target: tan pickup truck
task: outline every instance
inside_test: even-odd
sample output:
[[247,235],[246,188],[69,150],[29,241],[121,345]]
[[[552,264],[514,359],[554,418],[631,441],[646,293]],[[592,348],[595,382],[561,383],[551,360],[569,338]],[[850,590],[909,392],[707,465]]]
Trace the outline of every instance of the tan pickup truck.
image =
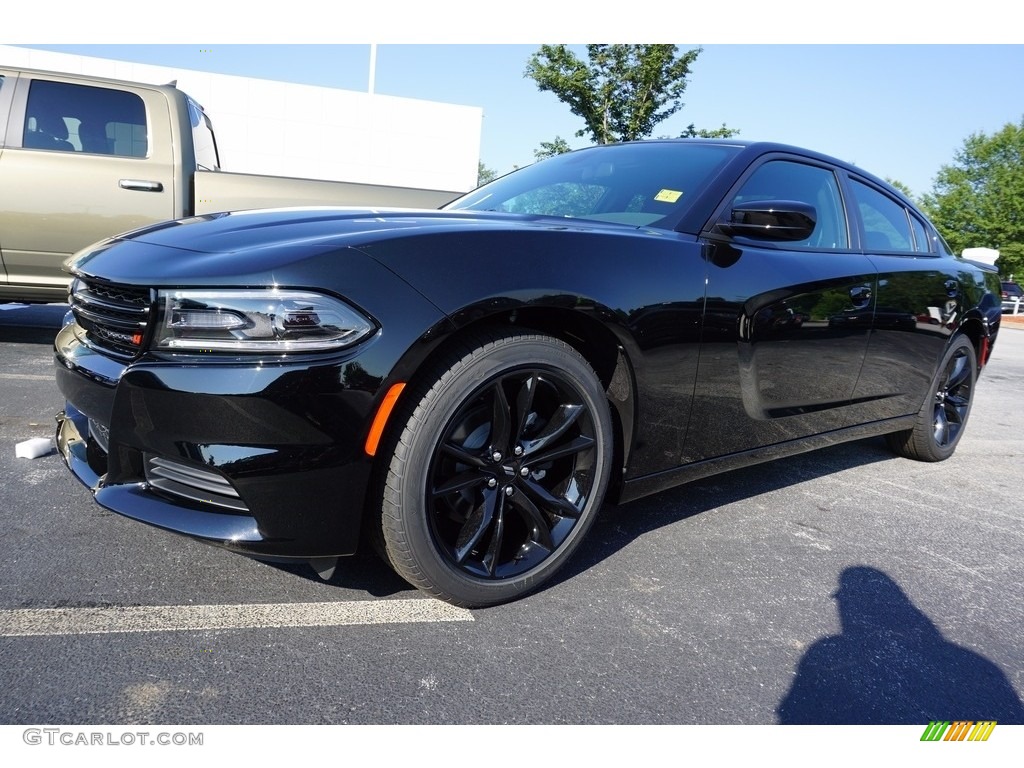
[[213,126],[200,105],[173,85],[154,85],[0,66],[0,301],[64,301],[69,279],[61,265],[71,254],[96,241],[149,223],[217,211],[300,205],[341,205],[436,208],[457,196],[457,192],[221,172]]

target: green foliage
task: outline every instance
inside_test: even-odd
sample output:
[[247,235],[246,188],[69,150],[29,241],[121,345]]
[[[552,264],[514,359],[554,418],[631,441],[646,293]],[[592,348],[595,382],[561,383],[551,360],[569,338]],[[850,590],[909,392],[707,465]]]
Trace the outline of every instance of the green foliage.
[[699,47],[679,54],[676,46],[664,44],[619,45],[586,45],[588,62],[579,59],[566,45],[544,45],[530,57],[524,75],[535,80],[540,90],[552,92],[585,122],[585,128],[577,132],[578,137],[588,136],[597,144],[643,139],[650,136],[656,126],[684,106],[681,100],[691,68],[701,51]]
[[565,182],[530,190],[506,201],[499,210],[517,213],[556,216],[583,217],[593,212],[606,190],[599,185],[570,182]]
[[957,254],[965,247],[990,247],[1000,250],[997,266],[1003,275],[1024,274],[1024,117],[1019,124],[1007,123],[1001,130],[990,136],[983,133],[971,134],[955,155],[954,163],[941,168],[934,182],[932,192],[924,196],[921,205]]
[[557,135],[552,142],[541,142],[539,148],[533,153],[537,161],[541,160],[571,151],[571,148],[566,140]]
[[478,161],[478,173],[477,186],[480,186],[493,180],[497,177],[496,171],[487,167],[482,161]]
[[887,177],[885,177],[885,181],[900,192],[910,200],[914,200],[915,199],[913,191],[904,183],[898,180]]
[[739,134],[739,129],[733,129],[729,128],[723,123],[719,128],[711,129],[696,129],[692,123],[680,134],[680,138],[730,138]]

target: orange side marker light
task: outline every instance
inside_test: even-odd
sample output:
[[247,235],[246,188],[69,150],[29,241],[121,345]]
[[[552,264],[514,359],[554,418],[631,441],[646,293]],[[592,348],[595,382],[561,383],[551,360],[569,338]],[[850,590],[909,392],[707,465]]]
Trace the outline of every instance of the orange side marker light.
[[365,453],[371,457],[375,456],[381,438],[391,413],[399,397],[405,386],[405,382],[400,382],[391,386],[384,398],[372,422],[364,447]]

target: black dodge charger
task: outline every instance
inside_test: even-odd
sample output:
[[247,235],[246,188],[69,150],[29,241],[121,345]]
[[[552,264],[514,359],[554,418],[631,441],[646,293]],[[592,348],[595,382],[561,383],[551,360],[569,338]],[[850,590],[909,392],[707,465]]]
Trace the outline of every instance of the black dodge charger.
[[372,543],[404,578],[430,594],[460,605],[486,607],[542,586],[579,545],[606,498],[622,502],[718,472],[843,441],[884,434],[896,454],[933,462],[952,455],[969,416],[977,376],[989,357],[1001,320],[998,275],[952,255],[940,235],[911,202],[883,181],[836,159],[780,144],[678,140],[602,146],[565,154],[500,178],[437,210],[285,209],[214,214],[141,229],[90,247],[70,261],[72,311],[55,341],[57,382],[68,403],[58,418],[58,443],[64,459],[102,505],[123,515],[262,559],[308,561],[324,578],[364,540]]

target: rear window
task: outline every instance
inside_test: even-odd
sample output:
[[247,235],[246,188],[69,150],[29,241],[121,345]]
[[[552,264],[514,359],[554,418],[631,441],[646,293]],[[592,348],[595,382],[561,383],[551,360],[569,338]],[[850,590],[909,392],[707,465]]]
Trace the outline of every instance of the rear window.
[[[909,214],[904,206],[893,199],[854,179],[852,186],[863,224],[864,232],[864,249],[870,251],[888,251],[907,252],[915,249]],[[928,251],[926,246],[918,250]]]
[[148,129],[144,104],[140,96],[129,91],[36,79],[31,82],[21,145],[26,148],[143,158],[148,155]]
[[196,166],[204,170],[219,170],[219,158],[214,134],[211,122],[201,106],[190,97],[187,97],[187,102],[193,138]]

